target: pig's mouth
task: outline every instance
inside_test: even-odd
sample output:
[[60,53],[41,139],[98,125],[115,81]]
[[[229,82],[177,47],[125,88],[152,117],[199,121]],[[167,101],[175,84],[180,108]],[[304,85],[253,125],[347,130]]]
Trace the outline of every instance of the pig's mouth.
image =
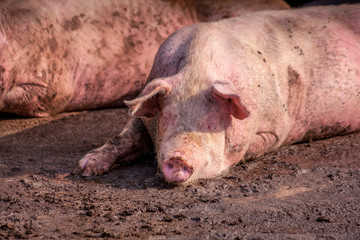
[[164,176],[166,181],[170,183],[179,184],[184,183],[189,180],[193,173],[193,167],[186,162],[182,157],[177,156],[175,157],[171,157],[164,161],[161,167]]

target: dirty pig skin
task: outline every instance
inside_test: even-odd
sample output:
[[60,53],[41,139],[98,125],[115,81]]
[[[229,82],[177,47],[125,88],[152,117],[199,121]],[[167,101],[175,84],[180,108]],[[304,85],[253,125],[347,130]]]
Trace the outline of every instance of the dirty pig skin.
[[360,5],[342,5],[337,7],[312,7],[295,10],[271,11],[259,12],[242,17],[195,25],[181,29],[169,37],[158,51],[146,86],[138,97],[126,103],[130,109],[132,117],[120,135],[84,156],[79,162],[76,171],[85,176],[98,175],[107,172],[116,161],[129,162],[150,152],[153,144],[157,154],[158,168],[168,183],[186,183],[199,179],[219,176],[240,161],[258,157],[267,152],[275,150],[284,145],[306,140],[324,138],[354,132],[360,130]]
[[6,0],[0,2],[0,112],[9,112],[27,116],[41,117],[55,114],[59,112],[107,107],[123,106],[123,100],[135,97],[145,84],[146,77],[150,71],[154,57],[160,45],[170,34],[184,26],[203,21],[213,21],[264,9],[279,9],[290,8],[283,0],[274,1],[260,0],[228,0],[224,1],[208,0],[100,0],[22,0],[16,1]]

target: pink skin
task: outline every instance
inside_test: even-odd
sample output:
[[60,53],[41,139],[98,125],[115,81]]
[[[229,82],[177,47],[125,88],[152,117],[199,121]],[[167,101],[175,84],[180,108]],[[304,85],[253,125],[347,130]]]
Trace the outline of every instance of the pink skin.
[[228,0],[219,2],[215,0],[184,0],[174,1],[152,0],[78,0],[74,1],[62,0],[25,0],[15,1],[7,0],[0,3],[0,112],[12,112],[20,115],[41,117],[55,114],[59,112],[108,107],[124,106],[123,101],[135,97],[145,84],[146,76],[151,68],[153,59],[161,43],[173,32],[182,27],[201,21],[213,21],[228,17],[237,16],[264,9],[285,9],[290,7],[281,0],[276,1],[258,0]]
[[[360,131],[360,23],[354,20],[360,19],[360,5],[348,5],[336,7],[322,7],[276,12],[263,12],[213,23],[195,25],[179,30],[167,39],[158,51],[146,86],[138,97],[131,101],[126,102],[130,109],[134,119],[142,120],[155,146],[159,170],[168,182],[178,184],[187,183],[199,179],[219,176],[241,160],[254,158],[287,144]],[[85,157],[79,163],[78,172],[89,172]],[[90,156],[97,158],[105,154],[96,149]]]

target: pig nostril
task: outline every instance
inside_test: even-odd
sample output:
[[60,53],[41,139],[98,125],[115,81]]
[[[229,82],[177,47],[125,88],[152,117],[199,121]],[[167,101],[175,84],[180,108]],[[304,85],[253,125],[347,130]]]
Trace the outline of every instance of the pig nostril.
[[166,165],[169,167],[167,168],[172,169],[173,168],[173,164],[170,163]]
[[186,166],[184,166],[183,169],[184,171],[188,171],[188,167]]

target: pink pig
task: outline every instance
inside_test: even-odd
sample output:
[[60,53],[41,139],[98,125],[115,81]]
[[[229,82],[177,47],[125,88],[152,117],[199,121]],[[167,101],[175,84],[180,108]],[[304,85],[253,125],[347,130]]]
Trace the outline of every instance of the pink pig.
[[154,57],[161,43],[173,32],[188,25],[202,21],[212,21],[237,16],[264,9],[285,9],[290,7],[282,0],[227,0],[223,1],[211,0],[179,0],[175,1],[151,0],[23,0],[14,1],[0,1],[0,112],[9,112],[32,117],[43,117],[67,111],[123,106],[126,99],[131,99],[136,96],[145,84],[146,77],[151,68]]
[[102,174],[108,171],[116,161],[130,161],[143,156],[152,150],[152,141],[157,153],[158,167],[168,182],[175,183],[191,182],[198,179],[215,177],[222,174],[240,161],[260,156],[281,146],[311,139],[318,139],[360,130],[360,5],[344,5],[336,7],[312,7],[295,10],[271,11],[259,12],[242,17],[195,25],[181,29],[168,38],[160,48],[157,54],[146,86],[136,99],[126,102],[130,109],[132,117],[122,133],[99,148],[87,154],[79,163],[76,170],[85,176]]

